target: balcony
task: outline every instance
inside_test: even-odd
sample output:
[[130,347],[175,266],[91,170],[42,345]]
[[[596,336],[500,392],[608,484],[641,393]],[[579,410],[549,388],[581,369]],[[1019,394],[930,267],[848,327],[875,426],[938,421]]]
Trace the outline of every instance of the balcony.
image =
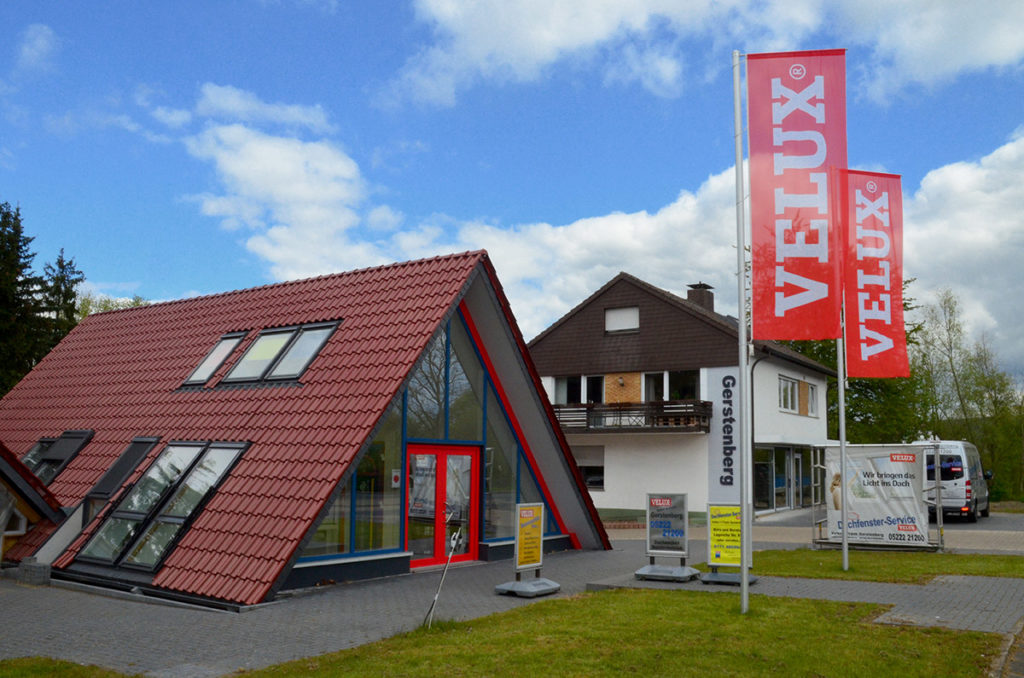
[[709,433],[712,413],[712,403],[698,400],[678,400],[639,403],[576,404],[554,405],[555,414],[563,430],[568,433],[609,433],[630,431],[679,432]]

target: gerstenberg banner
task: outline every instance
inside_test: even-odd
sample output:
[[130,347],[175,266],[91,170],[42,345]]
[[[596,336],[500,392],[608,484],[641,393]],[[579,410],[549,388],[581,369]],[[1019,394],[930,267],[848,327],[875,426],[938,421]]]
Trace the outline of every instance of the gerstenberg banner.
[[[847,538],[849,542],[885,545],[926,546],[928,542],[928,511],[923,494],[924,471],[923,450],[901,445],[846,445],[847,467]],[[842,506],[843,496],[840,472],[840,451],[838,447],[827,447],[825,452],[827,516],[829,539],[837,542],[842,540]]]
[[847,373],[849,377],[910,377],[903,312],[902,287],[902,216],[901,181],[899,175],[840,170],[839,188],[842,192],[846,225],[846,242],[844,268]]
[[740,396],[738,384],[738,369],[734,367],[706,369],[707,387],[708,400],[712,401],[713,413],[709,435],[708,474],[708,504],[740,506],[740,479],[739,475],[740,453],[739,423],[740,419]]
[[829,168],[846,168],[845,49],[747,55],[747,83],[752,261],[752,338],[760,340],[808,340],[831,339],[840,337],[840,264],[841,242],[832,225],[836,216],[829,200]]

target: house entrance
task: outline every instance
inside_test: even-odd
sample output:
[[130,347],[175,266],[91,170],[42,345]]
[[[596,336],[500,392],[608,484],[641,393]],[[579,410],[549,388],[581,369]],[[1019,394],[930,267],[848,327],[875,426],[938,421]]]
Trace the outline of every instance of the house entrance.
[[479,496],[478,471],[479,449],[470,447],[427,445],[408,445],[408,508],[406,529],[407,549],[412,552],[411,567],[443,564],[452,553],[452,562],[476,560],[478,547],[477,505]]

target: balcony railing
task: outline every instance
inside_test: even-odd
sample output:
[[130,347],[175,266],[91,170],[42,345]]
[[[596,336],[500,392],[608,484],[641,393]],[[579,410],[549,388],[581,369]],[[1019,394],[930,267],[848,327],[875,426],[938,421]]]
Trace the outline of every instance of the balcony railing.
[[709,433],[712,413],[712,403],[698,400],[677,400],[639,403],[580,404],[554,405],[556,416],[562,428],[567,432],[589,432],[593,433],[631,431],[696,432]]

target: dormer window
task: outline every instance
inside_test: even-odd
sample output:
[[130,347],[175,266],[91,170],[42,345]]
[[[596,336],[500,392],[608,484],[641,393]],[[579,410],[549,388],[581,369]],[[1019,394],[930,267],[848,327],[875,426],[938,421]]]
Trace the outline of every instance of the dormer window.
[[610,308],[605,310],[605,332],[610,333],[639,331],[639,308],[635,306],[632,307]]
[[337,326],[336,322],[270,330],[262,332],[243,355],[223,380],[225,382],[244,382],[270,380],[293,380],[300,376],[317,355]]
[[245,336],[245,332],[227,334],[221,337],[217,344],[207,355],[199,365],[185,381],[185,385],[200,385],[206,383],[223,363]]

